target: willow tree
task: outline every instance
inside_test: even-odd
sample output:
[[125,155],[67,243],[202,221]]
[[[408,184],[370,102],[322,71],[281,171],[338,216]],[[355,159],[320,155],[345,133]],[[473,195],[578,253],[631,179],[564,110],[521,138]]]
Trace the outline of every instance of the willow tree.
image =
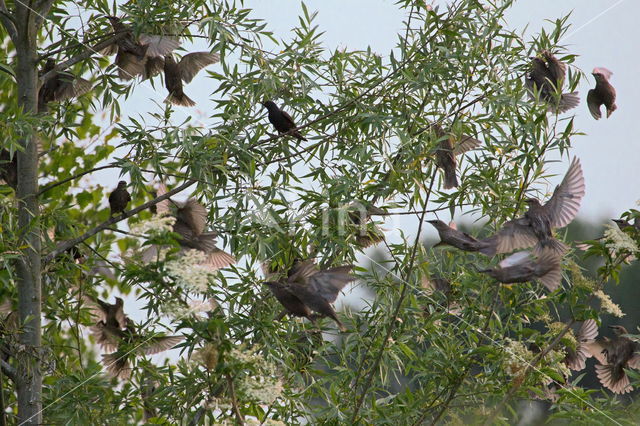
[[[558,116],[527,95],[523,81],[530,57],[547,48],[569,64],[575,58],[561,44],[569,25],[564,17],[529,41],[509,27],[503,16],[513,2],[454,1],[447,7],[433,8],[420,1],[397,1],[407,17],[396,48],[384,57],[372,51],[327,50],[312,12],[303,3],[298,26],[282,41],[241,2],[195,1],[113,3],[102,1],[0,1],[4,54],[1,72],[3,175],[15,170],[16,182],[2,187],[1,214],[2,298],[13,315],[2,314],[2,403],[6,418],[21,424],[62,423],[187,423],[262,422],[415,423],[519,416],[511,409],[518,399],[545,395],[550,380],[565,384],[562,350],[572,343],[570,328],[575,322],[599,316],[590,306],[593,291],[614,278],[637,246],[621,244],[620,234],[594,243],[588,253],[605,259],[598,277],[586,278],[567,255],[564,287],[550,294],[534,282],[502,287],[477,269],[494,260],[454,250],[430,249],[423,244],[424,221],[437,214],[471,212],[488,219],[483,232],[494,232],[504,222],[523,213],[526,196],[543,198],[549,160],[570,156],[574,128],[571,112]],[[183,119],[185,108],[158,103],[147,111],[130,111],[121,104],[138,93],[142,84],[153,84],[160,100],[165,96],[161,77],[125,79],[105,50],[127,38],[141,45],[147,34],[181,41],[184,55],[195,42],[222,58],[203,75],[211,92],[205,120]],[[263,283],[265,273],[286,271],[297,260],[311,257],[323,268],[359,262],[356,285],[367,289],[371,297],[365,307],[339,313],[348,330],[339,334],[328,319],[311,322],[280,315],[281,307]],[[145,358],[135,341],[121,351],[133,363],[130,379],[109,377],[88,328],[97,322],[90,303],[100,297],[111,302],[115,293],[138,299],[143,309],[127,330],[146,342],[163,332],[184,337],[165,362]],[[207,229],[219,233],[218,244],[239,261],[219,272],[202,267],[200,254],[182,251],[166,210],[188,195],[207,207]],[[561,388],[552,415],[605,421],[621,414],[613,397],[597,397],[574,381]],[[362,220],[357,228],[347,210],[355,203],[404,214],[399,226],[403,239],[381,239],[373,263],[361,256],[358,232],[385,232]],[[447,191],[435,160],[442,137],[441,129],[455,140],[471,134],[483,144],[460,158],[459,187]],[[132,201],[127,212],[110,217],[106,198],[117,182],[91,180],[105,169],[128,180]],[[274,132],[260,103],[271,99],[292,114],[307,142]],[[90,81],[93,90],[71,100],[44,100],[41,87],[61,75],[66,83],[80,77]],[[438,275],[452,283],[447,293],[432,291],[424,285]],[[575,90],[582,74],[570,65],[566,85]],[[125,30],[112,27],[107,16],[121,16]],[[165,194],[157,193],[160,183],[171,189]],[[55,68],[44,68],[48,59],[55,59]]]

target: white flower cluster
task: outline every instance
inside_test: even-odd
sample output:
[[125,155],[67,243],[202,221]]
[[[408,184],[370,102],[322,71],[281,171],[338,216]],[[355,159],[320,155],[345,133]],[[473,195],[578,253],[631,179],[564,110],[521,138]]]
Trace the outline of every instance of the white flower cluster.
[[[566,353],[561,350],[554,350],[549,351],[545,357],[545,360],[548,366],[564,377],[567,378],[571,376],[571,372],[570,370],[564,361],[566,357]],[[548,384],[554,381],[549,377],[545,377],[544,383]]]
[[619,253],[628,253],[633,254],[637,253],[639,249],[636,243],[629,235],[622,231],[617,226],[611,225],[607,225],[604,234],[606,241],[605,245],[615,257]]
[[506,365],[506,370],[509,375],[516,377],[521,375],[535,355],[527,348],[523,342],[512,340],[507,337],[504,347],[507,356]]
[[131,226],[131,231],[133,234],[146,235],[157,235],[172,231],[176,218],[168,215],[153,215],[150,219]]
[[[233,349],[228,354],[238,362],[252,364],[253,368],[255,374],[244,374],[237,378],[237,388],[238,392],[250,400],[269,405],[276,401],[282,394],[284,389],[282,381],[277,377],[275,365],[269,362],[263,357],[257,353],[257,349],[253,348],[245,350]],[[260,372],[256,375],[255,372]]]
[[166,262],[165,267],[168,274],[175,280],[176,284],[188,291],[192,292],[205,293],[208,288],[209,277],[214,276],[209,269],[201,264],[205,261],[206,256],[203,252],[196,250],[188,250],[181,256],[176,259]]
[[620,318],[625,315],[621,308],[610,299],[610,297],[601,290],[598,290],[593,293],[600,301],[602,310],[615,316]]
[[193,301],[187,305],[175,302],[173,303],[167,303],[163,305],[162,310],[164,314],[175,319],[181,319],[192,315],[201,316],[200,314],[212,311],[218,305],[213,298],[205,301]]

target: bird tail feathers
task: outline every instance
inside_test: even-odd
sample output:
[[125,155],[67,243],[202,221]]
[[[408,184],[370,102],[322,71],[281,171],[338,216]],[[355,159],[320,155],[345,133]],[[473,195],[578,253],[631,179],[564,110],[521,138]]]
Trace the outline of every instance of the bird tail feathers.
[[173,92],[169,94],[165,100],[165,103],[170,103],[175,105],[191,107],[195,105],[195,102],[188,97],[185,93],[181,91],[179,92]]
[[557,108],[555,108],[555,113],[563,113],[569,110],[578,106],[580,100],[578,92],[574,92],[570,93],[566,93],[562,94],[559,102]]
[[459,186],[455,170],[449,171],[445,170],[444,187],[444,189],[449,189],[454,188]]
[[598,364],[595,366],[596,374],[602,385],[606,387],[616,394],[624,394],[632,391],[633,389],[630,383],[629,378],[625,372],[619,367],[622,372],[616,371],[616,365],[604,365]]

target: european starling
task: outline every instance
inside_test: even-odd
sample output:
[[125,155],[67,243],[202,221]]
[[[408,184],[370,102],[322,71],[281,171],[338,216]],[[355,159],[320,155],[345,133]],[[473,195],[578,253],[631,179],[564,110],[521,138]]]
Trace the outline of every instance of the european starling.
[[560,256],[552,250],[544,250],[539,257],[534,258],[529,251],[518,252],[506,258],[500,262],[497,268],[481,270],[479,272],[485,273],[500,282],[505,283],[518,283],[536,280],[543,284],[549,291],[555,291],[560,285],[562,279],[560,261]]
[[125,314],[123,309],[124,303],[123,298],[115,297],[116,303],[110,304],[97,298],[95,302],[87,296],[85,300],[93,307],[92,312],[93,316],[97,318],[97,324],[91,327],[91,331],[97,343],[107,351],[114,351],[117,347],[117,341],[114,341],[113,337],[117,330],[122,330],[127,327],[128,319]]
[[322,270],[317,267],[312,260],[298,261],[288,272],[286,280],[264,282],[279,301],[292,316],[305,317],[314,322],[316,316],[311,313],[316,312],[321,317],[329,317],[335,321],[342,332],[346,331],[346,327],[340,322],[335,311],[331,305],[336,299],[338,294],[347,283],[357,279],[350,273],[354,265],[348,265]]
[[591,115],[597,120],[601,118],[601,114],[600,110],[602,105],[605,105],[607,112],[607,118],[617,109],[616,100],[616,92],[613,86],[610,84],[609,79],[613,73],[605,68],[602,67],[598,68],[594,68],[592,74],[596,81],[596,87],[588,91],[587,102]]
[[612,219],[613,222],[615,222],[619,229],[623,231],[630,230],[640,230],[640,216],[637,217],[636,216],[632,225],[629,221],[622,219]]
[[[77,97],[89,92],[93,87],[89,81],[66,72],[55,72],[55,74],[45,82],[40,88],[38,94],[38,110],[41,112],[46,111],[48,102],[58,102]],[[43,75],[55,69],[56,64],[54,60],[49,57],[39,75]]]
[[438,147],[435,154],[436,158],[436,165],[444,171],[444,189],[450,189],[459,186],[456,174],[457,161],[456,157],[481,145],[480,141],[469,136],[463,136],[461,141],[457,142],[452,134],[448,134],[439,124],[433,123],[432,128],[439,141]]
[[115,214],[124,212],[128,204],[131,200],[131,197],[129,193],[126,188],[128,184],[124,181],[120,181],[116,189],[110,194],[109,199],[110,211],[111,217]]
[[636,369],[640,368],[640,344],[622,335],[629,334],[624,327],[616,325],[611,327],[616,335],[612,339],[605,337],[597,340],[589,345],[590,353],[600,362],[595,367],[597,375],[602,385],[610,389],[613,393],[620,394],[631,392],[633,388],[630,383],[629,378],[624,370],[626,368],[631,368]]
[[12,310],[12,304],[10,300],[4,300],[0,305],[0,357],[3,361],[7,361],[12,355],[12,343],[17,343],[17,335],[19,330],[18,313]]
[[126,36],[120,39],[113,45],[107,48],[102,52],[106,55],[116,54],[116,58],[115,62],[118,67],[119,77],[124,80],[130,80],[139,75],[143,75],[146,78],[153,76],[153,71],[158,69],[158,64],[157,60],[147,67],[147,62],[150,58],[159,57],[161,58],[180,46],[180,42],[174,38],[165,36],[156,36],[143,34],[136,40],[135,36],[130,28],[121,22],[121,19],[113,16],[107,16],[112,26],[115,33],[120,33],[125,32]]
[[484,253],[491,256],[496,253],[506,253],[519,249],[526,248],[536,245],[535,251],[538,253],[546,248],[550,248],[559,254],[563,254],[567,249],[565,245],[553,238],[552,229],[566,226],[576,217],[581,201],[585,193],[585,184],[582,169],[578,159],[574,158],[561,184],[557,186],[552,196],[546,204],[542,205],[537,199],[529,198],[525,200],[530,207],[523,217],[505,223],[502,229],[494,235],[482,241],[489,244],[489,248]]
[[375,224],[370,227],[366,225],[370,224],[371,216],[378,215],[387,215],[386,211],[371,205],[364,205],[360,203],[354,203],[347,207],[350,221],[357,229],[356,244],[363,248],[367,248],[384,240],[384,235],[380,229]]
[[441,220],[428,220],[427,222],[433,225],[436,229],[439,235],[441,241],[435,246],[445,245],[449,245],[461,250],[473,252],[478,251],[484,254],[488,251],[490,252],[492,249],[489,243],[478,240],[466,233],[453,228],[449,226]]
[[272,101],[267,101],[261,104],[268,110],[268,118],[270,122],[280,134],[289,134],[295,138],[302,141],[307,141],[296,128],[294,121],[288,113],[282,110]]
[[[196,200],[192,198],[183,203],[178,203],[171,201],[177,207],[175,213],[176,220],[173,227],[173,231],[181,236],[178,241],[183,250],[194,249],[198,250],[204,253],[207,257],[204,264],[212,270],[217,270],[233,264],[236,262],[235,258],[217,247],[216,242],[217,233],[213,231],[205,232],[206,224],[208,213],[205,207]],[[158,214],[170,214],[170,207],[169,200],[164,200],[156,205]],[[157,248],[151,246],[143,255],[143,260],[148,262],[154,259],[157,252]],[[158,196],[166,193],[166,188],[163,184],[157,192]]]
[[179,63],[176,63],[171,54],[164,56],[164,64],[165,84],[169,94],[165,102],[183,106],[194,106],[195,102],[185,95],[183,91],[183,81],[189,84],[199,71],[208,65],[213,64],[219,61],[219,55],[206,52],[194,52],[183,56]]
[[17,155],[15,152],[12,159],[9,151],[3,148],[0,152],[0,179],[2,180],[9,186],[15,190],[17,187]]
[[598,330],[596,322],[592,319],[589,319],[583,322],[575,337],[578,345],[574,348],[566,348],[565,351],[566,355],[564,361],[565,363],[571,370],[578,371],[585,369],[586,365],[586,359],[592,356],[589,350],[590,345],[594,342],[598,334]]
[[575,107],[579,104],[579,97],[577,92],[567,93],[563,93],[558,101],[555,94],[562,90],[566,73],[566,65],[558,60],[553,54],[544,49],[539,56],[531,58],[530,70],[525,77],[525,85],[529,92],[532,98],[534,98],[536,91],[542,100],[549,104],[549,110],[554,111],[556,113],[562,113]]

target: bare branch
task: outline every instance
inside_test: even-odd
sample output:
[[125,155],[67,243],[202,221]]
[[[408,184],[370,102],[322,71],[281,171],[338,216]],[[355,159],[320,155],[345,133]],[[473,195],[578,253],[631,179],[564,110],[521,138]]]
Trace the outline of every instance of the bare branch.
[[96,234],[108,228],[112,225],[133,216],[138,213],[180,192],[195,183],[197,181],[191,180],[174,189],[140,206],[125,212],[118,216],[113,217],[79,236],[73,239],[65,241],[57,245],[57,246],[53,251],[43,258],[43,263],[48,263],[61,254],[72,247],[82,242]]
[[17,379],[17,370],[7,362],[1,359],[0,360],[0,365],[2,372],[3,373],[8,377],[15,383]]
[[14,23],[14,18],[7,8],[5,0],[0,0],[0,21],[5,28],[9,34],[11,39],[15,43],[17,36],[17,30]]
[[38,192],[37,197],[48,191],[56,187],[76,179],[88,174],[98,171],[110,168],[115,168],[119,166],[116,164],[111,164],[109,165],[103,166],[86,170],[70,177],[54,183],[48,185],[43,188]]

